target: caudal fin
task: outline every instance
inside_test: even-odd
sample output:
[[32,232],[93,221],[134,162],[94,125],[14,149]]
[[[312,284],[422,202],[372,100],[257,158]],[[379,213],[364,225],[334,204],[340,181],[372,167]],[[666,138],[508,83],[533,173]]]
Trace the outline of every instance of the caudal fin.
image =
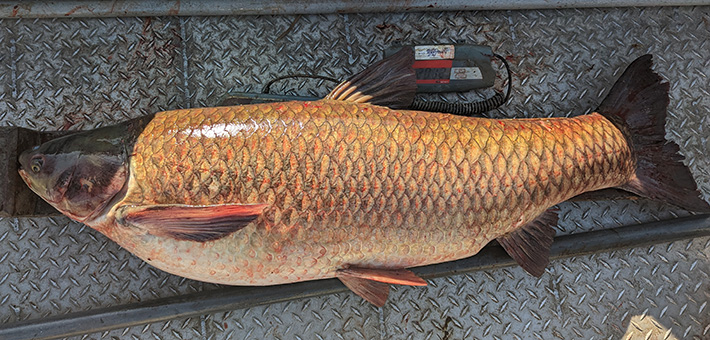
[[689,210],[706,212],[710,211],[710,205],[701,198],[695,182],[689,170],[683,163],[683,157],[679,153],[679,146],[675,143],[665,139],[665,125],[666,113],[669,102],[668,91],[670,85],[652,70],[652,55],[644,55],[632,62],[617,81],[599,107],[597,111],[611,121],[625,134],[633,149],[637,160],[636,176],[621,188],[641,196],[666,202]]

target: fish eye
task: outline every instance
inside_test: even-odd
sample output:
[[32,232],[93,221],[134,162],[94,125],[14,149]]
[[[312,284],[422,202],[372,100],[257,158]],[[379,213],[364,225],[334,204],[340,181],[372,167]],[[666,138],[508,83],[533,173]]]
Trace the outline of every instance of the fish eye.
[[30,167],[33,172],[35,173],[39,173],[43,165],[44,161],[42,157],[40,156],[35,156],[31,161]]

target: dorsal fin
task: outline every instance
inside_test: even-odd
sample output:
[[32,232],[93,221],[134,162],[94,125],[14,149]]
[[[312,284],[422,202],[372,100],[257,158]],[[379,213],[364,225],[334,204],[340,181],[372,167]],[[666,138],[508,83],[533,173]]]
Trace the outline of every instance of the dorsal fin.
[[339,100],[360,103],[368,103],[395,108],[405,108],[411,105],[417,88],[415,72],[412,66],[414,62],[414,54],[411,47],[405,47],[398,52],[374,64],[340,84],[327,95],[325,99]]

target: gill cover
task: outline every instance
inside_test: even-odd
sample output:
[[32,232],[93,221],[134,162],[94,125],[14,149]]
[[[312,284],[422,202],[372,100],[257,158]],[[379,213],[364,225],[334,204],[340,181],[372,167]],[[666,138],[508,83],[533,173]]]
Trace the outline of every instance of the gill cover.
[[88,222],[102,215],[113,200],[123,189],[128,177],[128,156],[127,152],[134,142],[137,128],[145,125],[146,117],[117,125],[69,135],[52,140],[24,152],[19,157],[21,176],[32,190],[62,213],[80,222]]

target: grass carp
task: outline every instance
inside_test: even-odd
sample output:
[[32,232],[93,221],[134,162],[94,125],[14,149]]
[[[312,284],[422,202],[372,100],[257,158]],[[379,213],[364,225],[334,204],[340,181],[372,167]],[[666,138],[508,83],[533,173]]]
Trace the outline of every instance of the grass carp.
[[324,100],[176,110],[157,113],[120,124],[62,137],[27,151],[20,156],[21,176],[33,191],[66,215],[97,230],[148,263],[167,272],[197,280],[233,285],[269,285],[336,277],[356,293],[376,305],[384,305],[391,284],[426,285],[424,281],[406,268],[460,259],[473,255],[494,239],[528,272],[539,277],[545,271],[558,217],[551,207],[583,192],[615,187],[692,210],[709,211],[674,143],[665,140],[664,122],[668,103],[668,85],[652,69],[651,55],[641,56],[628,67],[595,113],[569,118],[513,119],[486,119],[398,109],[412,102],[415,88],[412,50],[405,49],[341,83]]

